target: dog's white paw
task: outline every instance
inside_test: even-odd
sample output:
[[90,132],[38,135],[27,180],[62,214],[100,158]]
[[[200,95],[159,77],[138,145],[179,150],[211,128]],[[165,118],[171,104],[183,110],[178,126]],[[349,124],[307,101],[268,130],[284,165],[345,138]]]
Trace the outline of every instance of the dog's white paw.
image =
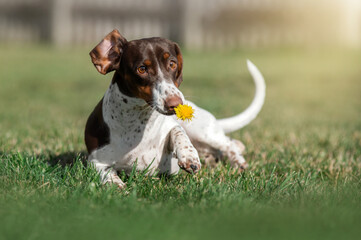
[[198,154],[197,150],[192,146],[187,146],[180,149],[177,152],[178,164],[180,168],[192,174],[193,173],[197,173],[201,168],[201,163]]
[[241,172],[242,172],[248,168],[248,164],[245,160],[243,156],[240,154],[234,155],[230,154],[230,160],[229,158],[230,164],[233,168],[240,170],[238,171]]
[[117,174],[111,174],[104,182],[104,184],[110,185],[114,184],[117,185],[120,190],[122,190],[126,188],[126,184],[121,180]]

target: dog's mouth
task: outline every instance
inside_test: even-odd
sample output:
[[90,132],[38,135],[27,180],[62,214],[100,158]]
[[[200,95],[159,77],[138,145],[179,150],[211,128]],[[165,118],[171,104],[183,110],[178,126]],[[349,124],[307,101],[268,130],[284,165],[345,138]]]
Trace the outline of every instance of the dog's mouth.
[[174,115],[175,113],[175,111],[173,110],[164,110],[160,108],[157,106],[153,106],[154,109],[158,112],[164,115],[171,116],[169,115]]
[[175,111],[173,110],[166,110],[165,107],[160,106],[154,102],[152,101],[147,101],[148,105],[153,109],[160,113],[160,114],[170,116],[170,115],[174,115],[175,113]]

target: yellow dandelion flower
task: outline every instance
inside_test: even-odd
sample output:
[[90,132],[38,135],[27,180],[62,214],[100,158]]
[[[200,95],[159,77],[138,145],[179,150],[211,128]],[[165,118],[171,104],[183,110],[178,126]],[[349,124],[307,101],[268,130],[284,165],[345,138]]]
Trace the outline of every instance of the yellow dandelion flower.
[[176,114],[177,118],[182,120],[183,121],[187,120],[191,121],[194,116],[193,114],[194,112],[194,111],[192,107],[188,105],[182,105],[180,104],[174,109]]

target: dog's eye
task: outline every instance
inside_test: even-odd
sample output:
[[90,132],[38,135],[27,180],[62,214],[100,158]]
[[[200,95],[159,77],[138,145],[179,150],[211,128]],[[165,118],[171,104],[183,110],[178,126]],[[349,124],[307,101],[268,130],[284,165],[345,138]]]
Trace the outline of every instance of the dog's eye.
[[140,74],[145,74],[147,70],[148,69],[144,66],[141,66],[137,68],[137,72]]
[[177,64],[173,61],[170,61],[169,66],[172,70],[175,70],[177,68]]

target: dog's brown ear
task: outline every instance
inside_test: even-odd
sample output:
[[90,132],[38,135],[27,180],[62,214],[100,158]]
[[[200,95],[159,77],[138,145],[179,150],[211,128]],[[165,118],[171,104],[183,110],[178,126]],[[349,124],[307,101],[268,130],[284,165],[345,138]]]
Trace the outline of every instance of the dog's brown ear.
[[107,35],[90,53],[91,59],[93,63],[96,68],[101,74],[105,74],[118,68],[120,63],[121,56],[123,52],[123,48],[127,41],[123,36],[121,36],[118,30],[115,29]]
[[175,45],[175,50],[177,58],[178,66],[178,68],[176,78],[177,83],[178,87],[179,87],[183,80],[182,76],[183,60],[183,59],[180,48],[176,42]]

